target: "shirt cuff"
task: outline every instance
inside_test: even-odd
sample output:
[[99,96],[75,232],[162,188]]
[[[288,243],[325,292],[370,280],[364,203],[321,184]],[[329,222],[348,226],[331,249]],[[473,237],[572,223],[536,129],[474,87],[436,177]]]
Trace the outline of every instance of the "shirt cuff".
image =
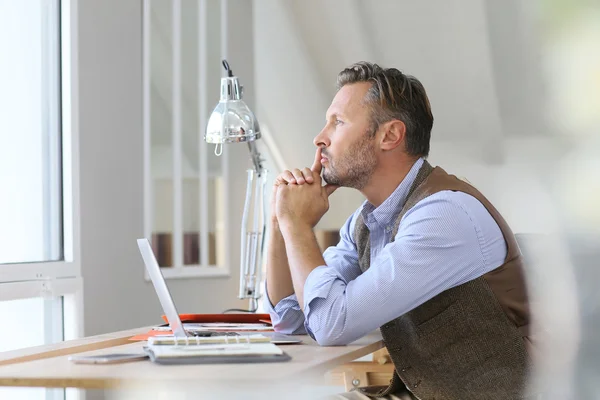
[[265,294],[263,303],[266,311],[270,314],[272,324],[275,330],[275,331],[286,334],[304,334],[306,333],[303,326],[304,320],[304,314],[300,307],[295,293],[281,300],[274,306],[272,304],[269,297],[267,287],[265,281]]

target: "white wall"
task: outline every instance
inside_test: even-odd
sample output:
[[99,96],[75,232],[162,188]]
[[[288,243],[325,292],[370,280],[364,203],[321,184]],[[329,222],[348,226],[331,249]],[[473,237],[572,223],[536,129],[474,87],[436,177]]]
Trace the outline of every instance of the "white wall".
[[[110,1],[80,0],[79,5],[79,40],[81,233],[82,274],[84,279],[84,332],[89,335],[160,323],[161,309],[150,283],[144,281],[142,260],[134,240],[143,235],[142,115],[142,1]],[[232,276],[228,278],[172,280],[168,283],[180,312],[219,312],[228,307],[248,307],[237,299],[239,244],[237,228],[240,224],[247,155],[245,146],[232,146],[229,150],[233,180],[231,189],[229,226],[233,244],[230,250]],[[251,35],[252,24],[243,15],[251,15],[251,3],[240,0],[230,0],[231,9],[230,60],[245,83],[249,94],[253,93],[252,82],[253,77]]]

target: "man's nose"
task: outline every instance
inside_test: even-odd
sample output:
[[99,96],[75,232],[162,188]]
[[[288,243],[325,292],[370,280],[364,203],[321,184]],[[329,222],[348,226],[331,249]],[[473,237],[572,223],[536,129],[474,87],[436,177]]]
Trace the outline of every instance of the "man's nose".
[[314,138],[313,142],[315,146],[320,147],[327,147],[330,145],[330,141],[328,136],[327,133],[327,129],[326,127]]

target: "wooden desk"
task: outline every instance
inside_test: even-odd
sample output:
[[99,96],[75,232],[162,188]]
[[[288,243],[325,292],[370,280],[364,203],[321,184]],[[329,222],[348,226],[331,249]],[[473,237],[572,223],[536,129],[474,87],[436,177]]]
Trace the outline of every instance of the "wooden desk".
[[41,346],[36,353],[29,349],[13,352],[9,356],[0,354],[0,361],[4,360],[4,365],[0,365],[0,386],[98,388],[117,388],[148,387],[160,383],[173,387],[187,384],[194,385],[210,383],[222,386],[232,382],[238,385],[246,383],[251,386],[260,382],[263,386],[275,382],[296,382],[302,379],[322,379],[327,371],[379,350],[383,345],[380,332],[374,332],[347,346],[325,347],[318,346],[309,336],[302,336],[303,344],[281,346],[292,357],[292,361],[280,363],[245,364],[178,365],[168,366],[155,364],[147,360],[122,364],[104,365],[80,365],[68,361],[68,354],[102,354],[118,352],[141,352],[145,342],[128,342],[127,338],[138,333],[146,332],[149,328],[141,328],[136,330],[125,331],[107,335],[61,343],[53,346]]
[[0,352],[0,366],[47,358],[56,357],[63,355],[68,355],[106,348],[130,343],[129,338],[141,332],[146,332],[153,327],[145,327],[88,337],[76,340],[66,341],[55,344],[38,346],[4,352]]

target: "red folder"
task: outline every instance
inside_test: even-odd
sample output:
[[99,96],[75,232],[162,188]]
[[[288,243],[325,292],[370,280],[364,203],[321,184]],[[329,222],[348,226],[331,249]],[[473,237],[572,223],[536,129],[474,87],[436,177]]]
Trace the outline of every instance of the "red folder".
[[[239,313],[235,314],[231,313],[232,314],[180,314],[179,316],[182,322],[195,323],[206,323],[210,322],[225,323],[264,323],[271,324],[271,319],[269,314]],[[167,324],[168,322],[167,318],[164,314],[162,318]]]
[[173,335],[173,332],[169,330],[170,331],[164,331],[150,330],[149,332],[141,334],[139,334],[129,338],[130,341],[145,341],[149,339],[149,337],[158,336],[164,336]]
[[[240,313],[238,314],[180,314],[179,317],[183,323],[206,323],[210,322],[225,323],[265,323],[270,325],[272,324],[271,319],[269,314],[262,314]],[[152,330],[144,334],[140,334],[132,337],[128,340],[137,341],[149,340],[147,339],[152,336],[172,335],[172,331],[158,331]],[[167,318],[164,314],[162,318],[167,324],[168,322]]]

